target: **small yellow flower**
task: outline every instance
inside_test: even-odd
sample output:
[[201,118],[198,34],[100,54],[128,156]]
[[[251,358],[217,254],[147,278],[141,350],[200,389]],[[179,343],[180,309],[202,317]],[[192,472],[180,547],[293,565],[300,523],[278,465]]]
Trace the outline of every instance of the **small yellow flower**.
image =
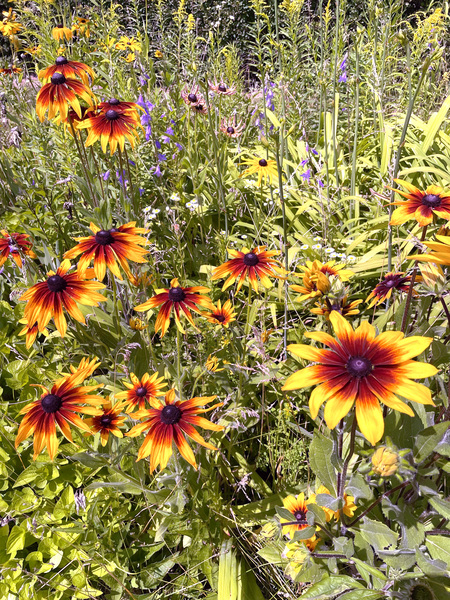
[[154,54],[155,57],[158,58],[163,58],[163,54],[160,50],[156,50]]
[[126,36],[122,36],[116,44],[115,48],[119,50],[127,50],[130,52],[141,52],[141,44],[138,40],[134,38],[130,38]]
[[52,36],[55,40],[59,41],[58,40],[62,41],[65,39],[69,41],[73,37],[73,33],[71,29],[67,27],[66,28],[63,24],[59,24],[54,28],[52,30]]
[[136,58],[136,56],[134,52],[131,52],[126,56],[124,60],[128,63],[134,62]]
[[256,157],[245,159],[241,164],[249,166],[239,177],[245,177],[257,173],[258,175],[258,180],[257,185],[260,186],[264,178],[264,185],[268,181],[270,186],[274,178],[276,180],[278,172],[275,160]]
[[394,450],[385,446],[380,446],[375,450],[371,460],[374,472],[383,477],[388,477],[394,474],[398,468],[400,460],[399,454]]
[[219,359],[215,356],[209,355],[207,360],[205,364],[207,370],[212,373],[215,372],[223,371],[225,369],[221,368],[217,368],[219,367]]
[[148,323],[147,323],[143,320],[137,317],[130,317],[129,321],[129,325],[131,329],[137,331],[141,331],[147,328],[148,327]]

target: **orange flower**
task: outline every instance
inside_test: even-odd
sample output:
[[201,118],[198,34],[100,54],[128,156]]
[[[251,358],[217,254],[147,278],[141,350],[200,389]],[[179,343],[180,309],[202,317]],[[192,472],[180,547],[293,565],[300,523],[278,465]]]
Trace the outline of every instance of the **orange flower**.
[[[56,424],[69,442],[73,442],[69,424],[74,425],[85,431],[90,431],[88,425],[75,412],[93,415],[102,414],[98,407],[104,400],[99,396],[89,394],[100,386],[81,386],[85,379],[91,376],[100,363],[95,359],[91,361],[83,359],[77,369],[54,382],[51,390],[41,385],[35,385],[45,391],[40,398],[25,406],[19,413],[25,415],[19,427],[15,443],[16,448],[25,439],[34,434],[34,454],[33,459],[35,460],[42,450],[47,447],[50,459],[53,460],[57,452],[58,446],[58,441],[56,433]],[[82,404],[92,405],[87,407]]]
[[5,230],[1,230],[0,234],[3,237],[0,237],[0,267],[4,264],[10,255],[13,259],[19,268],[22,268],[22,260],[21,253],[30,258],[36,258],[36,254],[31,250],[32,244],[27,238],[31,237],[27,234],[15,233],[10,234]]
[[119,416],[124,407],[124,403],[117,403],[113,407],[109,401],[102,406],[102,411],[91,418],[85,420],[84,423],[92,428],[92,433],[100,433],[100,437],[102,446],[105,446],[108,440],[110,433],[119,438],[123,438],[123,433],[119,428],[125,421],[126,417],[121,417]]
[[94,79],[95,75],[91,67],[81,62],[69,60],[63,56],[58,56],[55,61],[55,64],[41,70],[38,74],[38,76],[44,83],[51,79],[56,73],[60,73],[66,78],[76,79],[78,76],[87,87],[89,84],[89,76]]
[[292,539],[296,531],[300,531],[309,526],[306,517],[308,510],[307,505],[311,500],[305,501],[304,494],[303,492],[296,497],[291,495],[284,499],[283,500],[283,506],[292,514],[292,518],[289,522],[285,517],[280,519],[283,534],[288,535]]
[[201,312],[196,305],[208,308],[212,308],[213,306],[209,298],[200,294],[211,292],[208,287],[198,286],[184,288],[180,286],[177,277],[171,280],[170,289],[165,289],[155,290],[157,294],[142,304],[134,308],[134,311],[143,312],[162,305],[155,324],[155,332],[161,331],[161,337],[164,336],[169,326],[172,308],[174,308],[176,325],[181,332],[184,333],[180,320],[181,310],[192,325],[197,329],[192,318],[190,310],[200,313]]
[[236,292],[239,291],[245,279],[248,277],[253,288],[257,293],[258,289],[258,276],[263,287],[270,288],[272,284],[268,276],[276,278],[282,278],[286,273],[279,262],[271,257],[278,255],[279,251],[267,251],[265,246],[258,246],[251,250],[244,248],[240,251],[228,249],[228,252],[233,258],[213,270],[212,280],[217,280],[229,275],[222,288],[222,292],[229,287],[239,278]]
[[52,271],[48,272],[48,277],[46,281],[34,285],[21,296],[20,300],[27,301],[24,314],[28,324],[33,327],[37,321],[39,331],[42,332],[53,316],[57,328],[63,338],[67,329],[67,323],[63,311],[63,306],[75,320],[85,324],[85,318],[77,306],[77,302],[83,305],[92,306],[98,306],[99,302],[107,300],[95,290],[106,288],[102,283],[82,280],[77,272],[68,273],[71,265],[69,260],[64,260],[56,272]]
[[331,430],[350,412],[354,404],[357,422],[362,433],[373,446],[380,440],[384,432],[383,412],[379,401],[393,409],[414,417],[412,409],[395,394],[421,404],[434,406],[429,388],[410,380],[434,376],[439,371],[432,365],[410,360],[426,350],[433,338],[416,336],[404,339],[404,334],[397,331],[386,331],[377,336],[374,327],[365,321],[354,331],[348,321],[336,311],[332,311],[330,317],[337,339],[324,332],[305,333],[305,336],[323,343],[330,349],[320,349],[301,344],[294,344],[287,347],[296,356],[318,364],[301,369],[290,376],[283,387],[283,391],[294,390],[321,384],[312,391],[309,403],[312,419],[316,418],[321,406],[325,401],[324,420]]
[[228,328],[228,326],[231,322],[235,321],[236,314],[233,308],[230,300],[227,300],[222,307],[220,299],[217,304],[217,307],[213,307],[212,312],[205,312],[201,314],[210,322],[220,327],[224,327]]
[[[405,272],[390,272],[385,275],[383,280],[379,283],[376,286],[367,298],[366,302],[372,300],[369,305],[370,308],[390,298],[395,289],[405,293],[408,292],[410,286],[411,276],[405,276]],[[414,291],[412,291],[414,295],[418,294]]]
[[316,308],[312,308],[309,312],[319,315],[324,315],[328,321],[331,311],[336,311],[345,317],[357,314],[359,313],[358,305],[364,301],[362,299],[348,302],[348,296],[344,296],[343,298],[337,299],[332,299],[326,298],[320,302],[315,303]]
[[84,84],[78,80],[65,77],[62,73],[56,72],[51,78],[49,82],[42,87],[37,96],[36,103],[36,111],[41,123],[44,119],[48,108],[48,119],[51,119],[59,113],[62,121],[67,120],[68,110],[68,106],[72,107],[79,117],[83,116],[77,95],[84,99],[89,104],[91,104],[92,91]]
[[197,414],[208,412],[224,404],[218,403],[209,408],[198,408],[214,400],[217,396],[205,397],[196,397],[185,401],[177,400],[174,388],[166,393],[164,405],[158,401],[152,401],[152,409],[139,411],[133,414],[134,418],[144,419],[142,423],[135,426],[124,435],[131,437],[135,437],[148,430],[147,434],[143,443],[140,447],[137,460],[140,460],[150,455],[150,472],[154,471],[159,464],[161,471],[165,468],[172,453],[172,442],[174,441],[181,454],[193,467],[197,468],[196,461],[192,450],[186,440],[184,434],[205,447],[212,450],[217,450],[217,448],[203,439],[193,426],[196,425],[214,431],[222,431],[224,427],[212,423]]
[[134,373],[130,373],[131,384],[125,381],[123,383],[129,389],[114,395],[119,399],[125,399],[124,406],[127,407],[125,413],[130,414],[136,408],[143,410],[146,406],[146,401],[150,404],[157,399],[157,396],[162,396],[166,393],[161,391],[167,384],[163,383],[164,377],[158,377],[158,373],[154,373],[151,377],[147,372],[139,380]]
[[84,277],[87,269],[93,258],[95,276],[100,282],[105,278],[107,268],[122,281],[121,274],[116,261],[120,264],[131,282],[135,283],[135,279],[130,270],[128,260],[143,264],[147,261],[142,257],[149,252],[140,246],[148,245],[148,240],[137,234],[147,233],[148,229],[135,227],[136,222],[131,222],[109,230],[103,230],[91,222],[90,228],[94,235],[74,239],[80,243],[64,254],[64,258],[72,259],[82,254],[78,263],[77,270],[80,276]]
[[55,40],[59,40],[63,41],[65,39],[64,38],[69,41],[73,37],[73,33],[71,29],[67,27],[66,28],[63,24],[59,24],[54,28],[52,30],[52,36]]
[[428,225],[433,222],[433,215],[434,215],[450,221],[450,194],[445,192],[444,188],[433,185],[427,187],[426,191],[422,191],[406,181],[395,179],[394,181],[406,188],[407,193],[396,189],[394,191],[399,194],[408,199],[407,201],[397,201],[392,204],[399,206],[392,214],[390,225],[400,225],[413,218],[416,220],[421,227]]
[[120,114],[127,114],[132,116],[138,121],[140,117],[138,110],[143,110],[139,105],[133,102],[121,101],[115,98],[112,98],[107,101],[101,102],[95,107],[96,113],[100,113],[105,114],[109,110],[113,110]]
[[89,118],[78,124],[79,129],[85,128],[89,129],[89,134],[85,143],[86,148],[92,145],[100,139],[102,149],[106,154],[108,143],[109,143],[111,155],[116,151],[118,145],[123,152],[126,138],[134,149],[135,138],[138,139],[137,127],[142,127],[140,123],[136,109],[125,110],[120,107],[120,102],[112,98],[108,103],[102,103],[103,105],[112,103],[113,108],[109,108]]
[[[27,319],[20,319],[18,323],[25,324],[25,327],[19,332],[19,336],[26,335],[26,348],[29,349],[33,344],[39,332],[38,323],[36,322],[30,326],[27,323]],[[48,331],[45,327],[41,333],[46,336],[50,333]]]

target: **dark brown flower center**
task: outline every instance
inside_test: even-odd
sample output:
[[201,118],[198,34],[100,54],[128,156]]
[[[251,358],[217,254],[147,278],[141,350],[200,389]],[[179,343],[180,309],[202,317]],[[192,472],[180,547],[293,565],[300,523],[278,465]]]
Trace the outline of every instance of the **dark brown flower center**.
[[432,208],[440,207],[442,199],[437,195],[431,194],[426,194],[422,199],[422,205]]
[[47,394],[41,401],[41,406],[45,413],[55,413],[60,409],[62,405],[62,401],[61,397],[51,394]]
[[119,118],[120,114],[116,111],[112,109],[110,109],[106,111],[105,115],[108,120],[113,121],[111,120],[116,120]]
[[56,25],[56,29],[57,28],[61,29],[65,27],[64,26],[63,24],[60,24]]
[[227,133],[232,134],[236,133],[235,132],[235,129],[234,128],[230,126],[231,127],[227,127]]
[[306,519],[306,509],[299,509],[294,512],[294,516],[297,521],[305,521]]
[[259,163],[259,166],[263,167],[267,167],[268,164],[266,160],[264,159],[260,159],[258,165]]
[[243,258],[244,265],[249,266],[255,266],[259,263],[259,259],[257,255],[254,253],[250,252],[250,253],[245,254]]
[[111,230],[99,230],[95,235],[95,240],[97,244],[104,246],[113,244],[115,240],[114,239],[113,235],[111,234]]
[[213,316],[218,322],[223,323],[226,319],[224,315],[220,314],[214,314]]
[[197,94],[191,93],[188,96],[188,100],[193,103],[195,103],[199,100],[198,99],[196,95]]
[[68,61],[66,57],[62,56],[58,56],[55,61],[55,64],[58,65],[63,65],[68,63]]
[[373,367],[372,363],[367,358],[363,357],[356,356],[350,358],[346,366],[347,370],[352,376],[356,377],[361,378],[366,376],[372,371]]
[[227,91],[227,87],[223,84],[221,84],[218,86],[218,90],[221,92],[225,92]]
[[107,427],[111,425],[113,418],[111,415],[103,415],[100,419],[100,423],[103,427]]
[[389,288],[395,287],[397,283],[398,282],[394,279],[390,279],[386,281],[385,282],[385,286]]
[[62,277],[59,275],[52,275],[54,276],[50,276],[47,280],[47,284],[48,288],[51,292],[60,292],[66,289],[67,285],[67,281]]
[[194,109],[200,112],[201,111],[203,110],[204,106],[201,104],[196,105],[198,106],[194,106]]
[[162,423],[169,425],[169,424],[173,425],[179,422],[182,416],[182,412],[181,409],[174,405],[167,405],[162,409],[160,418]]
[[174,287],[170,288],[168,293],[169,299],[173,302],[180,302],[184,300],[186,296],[182,288],[180,287]]
[[119,105],[120,103],[119,99],[113,98],[109,100],[108,103],[109,104],[114,106],[115,105]]
[[135,392],[138,397],[142,397],[146,396],[147,392],[147,391],[146,387],[142,386],[141,386],[137,388]]
[[64,75],[60,73],[55,73],[51,78],[51,83],[54,85],[60,85],[65,83],[66,81],[66,79]]

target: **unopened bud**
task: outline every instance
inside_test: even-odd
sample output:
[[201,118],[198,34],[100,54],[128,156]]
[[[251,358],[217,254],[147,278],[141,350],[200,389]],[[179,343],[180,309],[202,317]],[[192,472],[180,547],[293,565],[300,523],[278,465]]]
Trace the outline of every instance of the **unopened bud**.
[[383,477],[387,477],[393,475],[397,471],[399,463],[399,454],[395,451],[385,446],[379,446],[374,453],[371,460],[372,462],[374,472]]

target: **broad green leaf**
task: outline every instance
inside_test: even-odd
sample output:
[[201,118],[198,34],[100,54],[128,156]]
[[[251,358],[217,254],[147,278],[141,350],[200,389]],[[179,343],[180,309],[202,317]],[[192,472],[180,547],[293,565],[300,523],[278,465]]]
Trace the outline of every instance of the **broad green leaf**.
[[450,520],[450,502],[444,499],[437,496],[433,496],[428,500],[432,507],[442,515],[446,519]]
[[6,548],[7,553],[14,557],[18,551],[24,549],[25,543],[26,531],[20,527],[15,524],[12,528],[8,537]]
[[337,595],[347,590],[356,589],[361,589],[365,588],[362,584],[351,577],[344,575],[339,576],[333,575],[334,576],[325,577],[319,582],[310,587],[306,592],[301,595],[301,599],[310,600],[332,600]]
[[450,569],[450,537],[448,537],[437,535],[427,536],[426,543],[427,548],[431,555],[433,559],[437,559],[443,561],[447,564],[447,569]]
[[442,438],[448,429],[448,422],[445,421],[424,429],[417,437],[414,447],[414,457],[417,463],[419,463],[426,459],[435,449],[435,448]]
[[337,495],[336,484],[336,471],[332,464],[331,459],[333,448],[333,441],[316,431],[313,438],[309,451],[309,459],[312,470],[325,487],[329,490],[331,494],[335,496]]
[[376,590],[370,590],[364,589],[366,590],[353,590],[344,594],[340,596],[340,600],[376,600],[380,598],[385,598],[384,592]]
[[364,540],[372,546],[376,551],[380,550],[395,549],[397,546],[398,534],[391,530],[388,526],[383,523],[364,517],[363,523],[360,526],[360,532]]

